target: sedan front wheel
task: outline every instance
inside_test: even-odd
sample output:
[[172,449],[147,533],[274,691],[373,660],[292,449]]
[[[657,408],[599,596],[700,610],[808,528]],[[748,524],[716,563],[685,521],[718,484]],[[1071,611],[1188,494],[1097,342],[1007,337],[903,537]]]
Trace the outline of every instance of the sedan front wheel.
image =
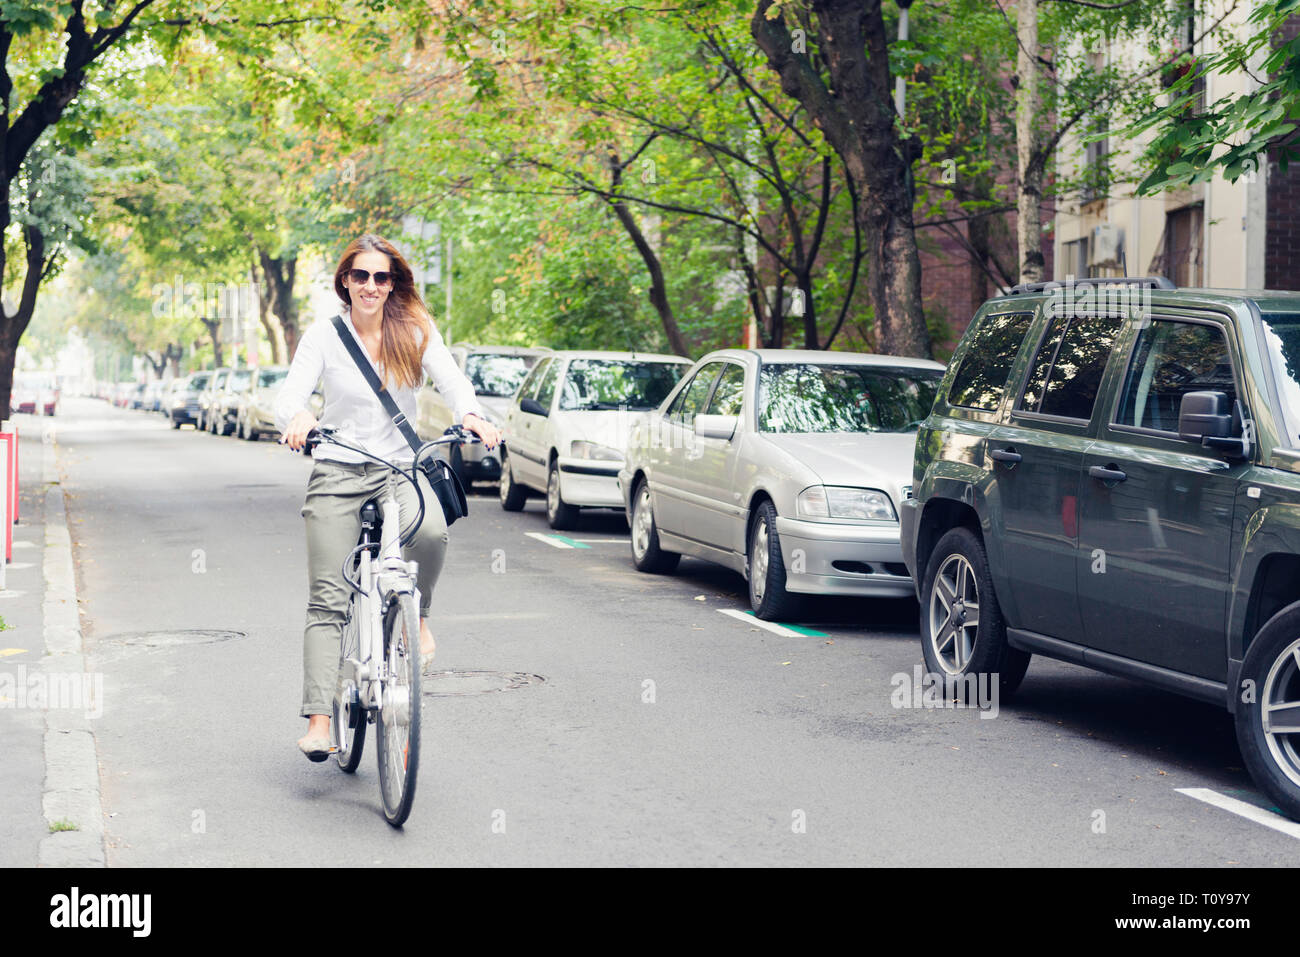
[[786,589],[786,571],[776,524],[777,511],[771,501],[763,501],[759,507],[751,524],[748,541],[747,564],[751,607],[757,617],[766,620],[788,619],[798,612],[799,597]]

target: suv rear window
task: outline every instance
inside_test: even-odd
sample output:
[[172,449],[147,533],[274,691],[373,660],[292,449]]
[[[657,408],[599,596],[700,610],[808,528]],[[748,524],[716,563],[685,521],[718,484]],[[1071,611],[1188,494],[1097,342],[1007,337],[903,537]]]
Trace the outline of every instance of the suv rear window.
[[1055,317],[1050,332],[1044,340],[1034,361],[1018,409],[1025,411],[1081,420],[1090,420],[1103,375],[1122,321],[1118,316],[1095,316]]
[[996,410],[1003,396],[1007,379],[1032,318],[1029,312],[987,316],[975,332],[959,368],[954,376],[949,392],[948,401],[950,405],[992,411]]

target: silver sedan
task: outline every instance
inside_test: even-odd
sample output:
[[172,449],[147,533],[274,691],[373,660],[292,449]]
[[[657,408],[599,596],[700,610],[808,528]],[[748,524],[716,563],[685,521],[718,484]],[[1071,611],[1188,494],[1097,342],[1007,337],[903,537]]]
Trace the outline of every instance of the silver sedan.
[[633,561],[640,571],[671,572],[683,554],[713,561],[738,571],[748,579],[751,604],[757,616],[773,621],[795,613],[801,593],[908,597],[914,590],[900,550],[899,503],[909,495],[916,429],[929,412],[944,366],[932,361],[850,353],[785,350],[721,350],[701,358],[659,408],[632,428],[627,459],[618,476],[631,531]]

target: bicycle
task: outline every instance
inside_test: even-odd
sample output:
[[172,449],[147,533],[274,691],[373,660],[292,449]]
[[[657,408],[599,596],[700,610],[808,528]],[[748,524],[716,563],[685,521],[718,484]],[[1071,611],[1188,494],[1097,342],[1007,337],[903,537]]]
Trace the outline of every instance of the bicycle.
[[[339,675],[332,710],[330,750],[343,772],[354,773],[360,765],[368,724],[375,724],[380,789],[385,818],[393,827],[402,827],[413,806],[419,760],[420,729],[419,598],[416,561],[403,561],[401,549],[413,539],[424,519],[425,501],[413,468],[409,471],[339,439],[334,428],[318,427],[308,434],[307,447],[324,442],[352,450],[388,467],[415,487],[419,508],[409,527],[400,530],[398,501],[391,485],[361,505],[361,530],[357,545],[343,561],[343,578],[352,589],[340,642]],[[479,440],[455,425],[442,438],[423,443],[414,459],[418,463],[432,447]]]

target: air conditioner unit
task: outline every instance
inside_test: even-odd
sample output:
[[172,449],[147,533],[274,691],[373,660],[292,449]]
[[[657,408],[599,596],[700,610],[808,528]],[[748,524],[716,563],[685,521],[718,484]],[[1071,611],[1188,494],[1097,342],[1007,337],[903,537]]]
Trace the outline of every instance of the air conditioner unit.
[[1120,227],[1110,224],[1104,224],[1094,227],[1089,250],[1088,266],[1118,266],[1120,262],[1120,253],[1123,241],[1123,231]]

